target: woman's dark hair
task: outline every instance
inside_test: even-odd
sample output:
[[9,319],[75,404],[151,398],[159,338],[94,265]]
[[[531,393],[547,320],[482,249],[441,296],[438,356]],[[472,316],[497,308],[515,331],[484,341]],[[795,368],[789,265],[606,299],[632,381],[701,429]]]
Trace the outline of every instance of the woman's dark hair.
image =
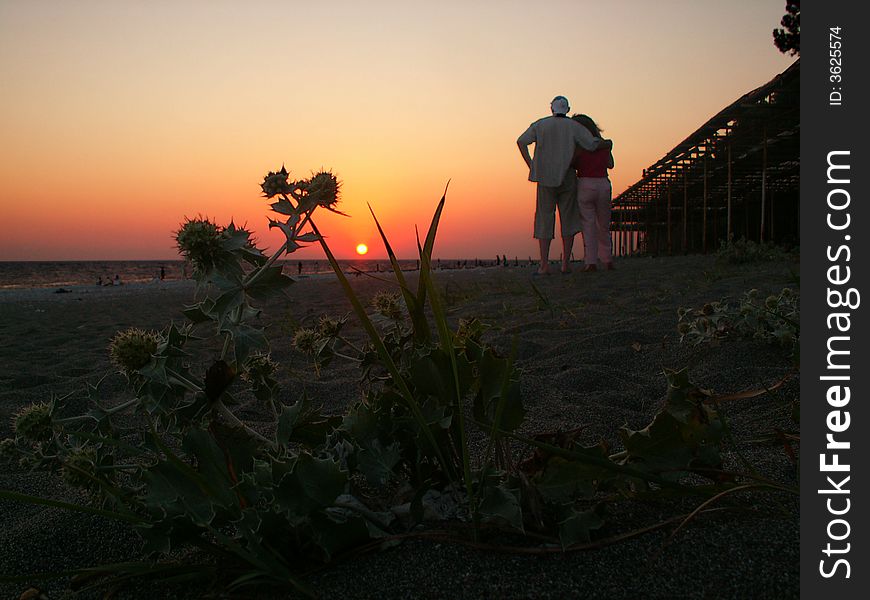
[[587,115],[583,114],[574,114],[571,118],[579,123],[585,127],[595,137],[601,137],[601,130],[594,120]]

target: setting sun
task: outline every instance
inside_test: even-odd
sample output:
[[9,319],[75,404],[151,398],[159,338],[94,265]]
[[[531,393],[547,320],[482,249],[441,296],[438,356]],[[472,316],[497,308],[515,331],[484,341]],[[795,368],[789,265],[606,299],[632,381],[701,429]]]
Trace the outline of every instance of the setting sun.
[[356,250],[357,254],[362,255],[366,254],[368,251],[368,247],[364,244],[361,243],[357,245]]

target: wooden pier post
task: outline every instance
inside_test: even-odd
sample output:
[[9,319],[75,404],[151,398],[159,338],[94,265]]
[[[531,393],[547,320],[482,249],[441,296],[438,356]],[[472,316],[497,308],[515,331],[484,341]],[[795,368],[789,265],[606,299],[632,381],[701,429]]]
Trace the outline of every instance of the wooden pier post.
[[726,241],[731,241],[732,237],[732,171],[731,148],[731,144],[729,140],[727,151],[727,214]]
[[765,240],[766,206],[766,181],[767,159],[767,129],[765,125],[763,129],[763,142],[762,165],[761,192],[761,215],[759,239],[762,244]]

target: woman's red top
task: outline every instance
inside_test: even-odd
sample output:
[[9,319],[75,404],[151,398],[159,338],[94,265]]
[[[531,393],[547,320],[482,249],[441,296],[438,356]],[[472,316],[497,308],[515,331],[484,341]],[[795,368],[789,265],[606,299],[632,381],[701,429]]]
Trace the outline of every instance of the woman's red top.
[[572,162],[572,167],[576,169],[578,177],[607,177],[607,172],[609,164],[610,150],[604,148],[591,152],[583,150],[578,148],[575,152]]

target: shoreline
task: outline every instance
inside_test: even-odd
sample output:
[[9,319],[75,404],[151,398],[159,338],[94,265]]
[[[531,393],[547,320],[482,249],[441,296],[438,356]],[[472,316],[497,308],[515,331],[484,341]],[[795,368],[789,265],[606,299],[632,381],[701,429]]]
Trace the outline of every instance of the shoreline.
[[[138,293],[156,291],[173,291],[183,289],[196,289],[197,281],[188,277],[187,279],[168,279],[125,283],[118,285],[99,285],[89,284],[0,287],[0,302],[12,302],[28,299],[37,299],[44,300],[55,297],[65,297],[76,298],[84,296],[116,296],[134,292]],[[444,267],[432,270],[436,275],[461,274],[485,274],[493,270],[503,271],[527,271],[537,265],[522,264],[505,266],[488,265],[457,267]],[[284,272],[296,282],[329,280],[336,279],[335,272],[323,272],[304,274]],[[393,276],[393,270],[378,270],[363,271],[347,270],[343,273],[352,281],[360,277],[380,278]],[[418,273],[420,269],[401,269],[406,276]],[[582,265],[584,261],[576,261],[572,264]],[[558,267],[557,261],[551,261],[551,265]]]

